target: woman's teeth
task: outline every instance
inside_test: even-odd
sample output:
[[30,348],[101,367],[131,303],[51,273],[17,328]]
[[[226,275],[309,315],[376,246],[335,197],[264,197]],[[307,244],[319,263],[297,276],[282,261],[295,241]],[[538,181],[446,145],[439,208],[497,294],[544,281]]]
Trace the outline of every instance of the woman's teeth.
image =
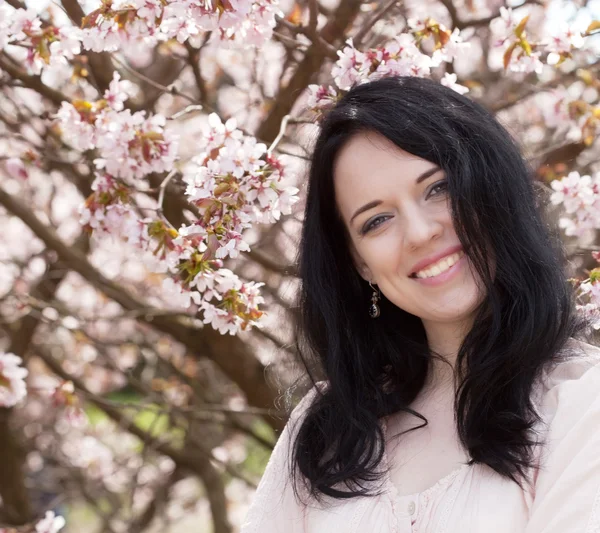
[[419,271],[414,274],[418,278],[428,278],[436,276],[444,272],[450,268],[464,256],[464,252],[462,250],[458,252],[451,255],[447,256],[431,266],[425,269]]

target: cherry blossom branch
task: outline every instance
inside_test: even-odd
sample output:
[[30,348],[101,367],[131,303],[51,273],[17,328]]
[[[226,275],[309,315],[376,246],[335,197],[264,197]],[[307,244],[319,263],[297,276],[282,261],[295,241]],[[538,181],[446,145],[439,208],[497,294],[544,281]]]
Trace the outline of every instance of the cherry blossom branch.
[[[97,53],[88,51],[81,54],[87,57],[91,73],[99,92],[103,92],[108,88],[110,83],[113,78],[114,68],[111,61],[111,57],[107,52]],[[85,14],[78,0],[61,0],[61,4],[69,17],[76,26],[80,27]]]
[[126,63],[113,56],[113,60],[130,73],[144,82],[157,89],[163,93],[170,94],[174,96],[179,96],[196,105],[201,104],[199,100],[179,91],[175,85],[172,85],[168,87],[161,84],[155,81],[134,69]]
[[[181,317],[156,316],[147,320],[149,324],[172,336],[187,347],[194,354],[202,354],[210,358],[245,393],[250,405],[269,408],[274,405],[275,395],[264,381],[264,366],[256,357],[249,346],[236,337],[222,335],[211,328],[204,328],[201,333],[196,329],[186,325]],[[54,250],[67,265],[107,296],[129,310],[154,310],[138,300],[121,286],[108,279],[101,273],[80,253],[67,245],[57,236],[55,231],[44,224],[26,207],[17,199],[0,188],[0,203],[11,213],[21,219],[48,248]],[[265,419],[274,429],[283,429],[284,421],[272,417]],[[146,320],[144,312],[139,319]]]
[[[194,47],[186,40],[185,47],[188,55],[186,60],[191,67],[199,94],[200,101],[204,103],[207,101],[207,86],[200,70],[200,50]],[[206,39],[208,39],[209,34],[207,33]]]
[[372,29],[376,22],[383,18],[387,14],[395,7],[400,3],[400,0],[388,0],[388,2],[382,5],[379,10],[374,13],[363,25],[353,38],[353,41],[356,47],[360,46],[364,38],[368,32]]
[[155,438],[149,433],[142,429],[131,419],[104,399],[88,390],[80,379],[64,370],[62,366],[48,351],[46,347],[37,345],[34,352],[48,367],[54,373],[66,381],[72,382],[75,388],[79,391],[93,404],[104,412],[109,418],[115,422],[125,431],[135,436],[146,445],[150,446],[158,452],[169,457],[179,466],[187,469],[202,477],[204,470],[204,465],[200,464],[199,457],[203,456],[220,463],[229,474],[243,481],[251,487],[256,488],[256,484],[232,466],[213,457],[210,451],[201,448],[198,441],[194,440],[194,449],[177,449],[172,446],[167,441]]
[[172,178],[177,174],[177,170],[173,169],[162,182],[159,188],[158,208],[158,212],[162,217],[163,213],[163,207],[165,192],[165,190]]
[[[452,20],[452,27],[461,30],[470,27],[476,27],[488,25],[493,20],[500,16],[500,10],[499,8],[491,15],[477,19],[463,20],[458,16],[458,12],[452,0],[439,0],[446,8]],[[533,4],[538,5],[545,5],[539,0],[525,0],[518,6],[520,7]]]
[[24,86],[37,92],[59,106],[64,101],[69,101],[69,99],[61,92],[51,88],[46,85],[41,81],[41,77],[30,75],[15,66],[7,60],[7,55],[3,53],[0,53],[0,69],[5,71],[13,78],[22,82]]
[[284,135],[289,121],[291,117],[289,114],[284,116],[281,123],[279,132],[277,136],[269,147],[267,151],[269,157],[282,139]]
[[26,7],[25,3],[20,1],[21,0],[5,0],[6,2],[14,8],[17,9],[26,9]]
[[[274,103],[268,115],[259,128],[256,137],[266,142],[270,142],[276,137],[283,117],[291,111],[293,105],[309,84],[314,73],[320,69],[327,57],[326,51],[317,43],[312,43],[299,65],[287,84],[280,88]],[[358,13],[362,4],[362,0],[342,0],[331,16],[330,19],[320,32],[320,36],[327,42],[334,46],[342,39],[347,28]]]
[[[0,478],[0,492],[6,517],[12,524],[22,524],[32,520],[29,498],[23,474],[23,454],[13,434],[13,429],[10,423],[13,409],[1,409],[0,414],[0,433],[3,437],[0,447],[0,461],[3,474]],[[28,358],[30,345],[41,320],[33,314],[29,314],[20,319],[18,329],[7,329],[11,340],[8,351],[18,355],[26,362]],[[56,262],[50,266],[46,276],[31,290],[31,297],[47,300],[53,299],[58,288],[66,276],[68,271]],[[74,246],[78,248],[88,245],[87,235],[83,235]]]
[[[540,92],[548,90],[571,81],[575,81],[577,78],[576,74],[569,72],[558,76],[542,84],[532,85],[527,86],[526,90],[499,102],[492,102],[486,103],[486,107],[495,113],[497,113],[510,107],[516,105],[528,97]],[[596,75],[600,72],[600,60],[598,60],[586,67],[587,70]]]

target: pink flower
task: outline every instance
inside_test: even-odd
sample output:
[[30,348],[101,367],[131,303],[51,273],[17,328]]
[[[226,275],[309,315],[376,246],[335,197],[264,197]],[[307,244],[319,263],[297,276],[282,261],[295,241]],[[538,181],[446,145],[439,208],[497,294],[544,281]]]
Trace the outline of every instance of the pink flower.
[[568,216],[559,219],[559,226],[565,230],[566,235],[571,236],[575,235],[580,236],[591,230],[600,229],[600,173],[596,173],[594,177],[587,175],[582,176],[577,172],[572,172],[560,180],[555,180],[550,184],[554,192],[551,196],[550,201],[556,205],[563,205]]
[[65,525],[65,519],[61,516],[55,516],[55,513],[52,511],[47,511],[44,518],[36,524],[35,529],[36,533],[58,533]]
[[451,73],[445,73],[443,78],[440,81],[441,84],[450,88],[454,90],[460,94],[465,94],[470,90],[464,86],[457,83],[457,76],[455,73],[449,74]]
[[11,177],[18,179],[27,179],[29,176],[28,172],[23,162],[20,158],[13,157],[6,160],[5,165],[7,171]]
[[28,370],[19,365],[23,364],[21,358],[11,353],[0,353],[0,406],[5,407],[11,407],[17,404],[26,397],[27,393],[25,379],[28,374]]
[[120,74],[115,71],[113,75],[113,80],[110,82],[109,87],[104,94],[104,98],[112,109],[116,111],[122,111],[124,108],[124,102],[133,95],[134,87],[132,83],[126,80],[121,80]]
[[511,8],[500,7],[500,12],[501,16],[493,19],[490,23],[490,28],[497,39],[493,46],[502,46],[507,40],[511,40],[515,36],[514,32],[518,24],[520,19],[516,17]]
[[367,56],[353,47],[352,39],[348,39],[346,47],[342,50],[337,52],[339,58],[332,70],[332,75],[338,87],[343,90],[347,90],[358,81],[366,78],[370,64],[367,60]]

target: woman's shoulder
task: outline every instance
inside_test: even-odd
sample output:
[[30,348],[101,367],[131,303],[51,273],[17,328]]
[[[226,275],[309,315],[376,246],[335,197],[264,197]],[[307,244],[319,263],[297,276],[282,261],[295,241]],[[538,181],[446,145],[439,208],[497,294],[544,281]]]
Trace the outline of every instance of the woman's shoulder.
[[587,406],[592,404],[600,392],[600,348],[583,341],[571,338],[565,345],[561,353],[561,359],[545,370],[542,376],[540,386],[536,396],[536,404],[544,418],[560,416],[560,421],[573,415],[581,414]]
[[289,417],[289,421],[300,419],[302,416],[314,402],[317,398],[317,397],[325,392],[328,386],[328,382],[325,380],[314,382],[292,410]]

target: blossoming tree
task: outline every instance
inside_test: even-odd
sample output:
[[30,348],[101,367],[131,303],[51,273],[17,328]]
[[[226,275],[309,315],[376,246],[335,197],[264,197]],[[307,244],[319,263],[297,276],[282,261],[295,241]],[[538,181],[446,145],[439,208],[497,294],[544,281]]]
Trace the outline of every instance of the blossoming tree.
[[600,272],[595,238],[600,225],[600,71],[597,3],[526,1],[514,5],[492,0],[365,1],[351,0],[77,0],[38,1],[0,0],[0,472],[0,531],[54,532],[80,529],[116,532],[171,531],[193,527],[224,533],[237,529],[284,416],[274,410],[279,391],[292,383],[293,339],[294,252],[301,216],[303,171],[320,115],[354,84],[392,74],[430,77],[490,108],[519,138],[565,234],[583,311],[600,323]]

